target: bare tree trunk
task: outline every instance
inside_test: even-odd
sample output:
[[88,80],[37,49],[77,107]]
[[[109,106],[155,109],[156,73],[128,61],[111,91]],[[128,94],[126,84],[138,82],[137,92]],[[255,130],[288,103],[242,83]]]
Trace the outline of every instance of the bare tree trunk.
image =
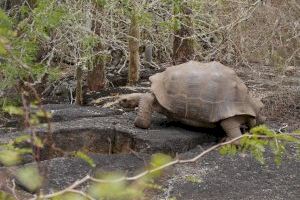
[[[87,81],[88,89],[91,91],[101,91],[106,85],[105,65],[105,64],[104,60],[101,55],[96,55],[93,60],[91,68],[88,72],[87,77]],[[99,46],[94,49],[94,52],[98,51],[101,49],[101,45],[99,43]]]
[[153,54],[152,56],[153,52],[153,45],[151,44],[147,44],[145,47],[145,55],[144,59],[145,65],[146,67],[150,67],[152,62]]
[[128,84],[130,85],[134,85],[138,82],[139,78],[140,66],[139,44],[140,36],[140,31],[137,17],[135,11],[133,11],[131,19],[131,21],[129,33],[129,65],[128,80]]
[[179,29],[175,29],[174,33],[175,35],[173,43],[173,60],[174,64],[179,64],[185,62],[189,60],[194,59],[194,43],[193,38],[191,38],[193,34],[193,26],[191,18],[192,12],[192,10],[188,7],[187,3],[183,3],[180,7],[180,16],[177,18],[180,24],[180,25]]
[[78,105],[82,105],[83,103],[83,98],[82,83],[82,76],[83,74],[82,69],[79,65],[76,70],[76,82],[77,80],[76,87],[76,94],[75,103]]
[[[87,81],[88,89],[91,91],[101,91],[106,85],[105,63],[105,62],[103,57],[104,56],[96,52],[100,52],[103,48],[102,44],[99,42],[93,49],[93,54],[95,54],[90,64],[90,68],[87,75]],[[101,33],[100,29],[101,25],[98,20],[93,20],[91,29],[99,36],[97,37],[101,37]],[[95,5],[93,9],[93,13],[94,17],[92,18],[96,19],[96,12],[102,12],[102,7]]]

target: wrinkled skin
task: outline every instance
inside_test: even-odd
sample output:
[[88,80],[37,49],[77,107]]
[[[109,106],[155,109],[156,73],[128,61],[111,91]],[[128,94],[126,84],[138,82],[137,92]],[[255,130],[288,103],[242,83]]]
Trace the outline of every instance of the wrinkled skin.
[[134,93],[132,94],[124,95],[120,97],[118,101],[120,105],[121,106],[125,108],[134,108],[139,106],[139,102],[143,94],[139,93]]
[[[134,122],[134,126],[141,128],[149,128],[151,124],[151,116],[153,112],[157,112],[165,115],[172,120],[179,121],[185,124],[198,127],[202,127],[211,128],[216,126],[216,123],[200,122],[195,120],[189,119],[183,119],[177,118],[170,113],[160,105],[157,101],[155,97],[152,93],[135,93],[121,96],[119,100],[119,104],[123,107],[128,108],[132,108],[139,107],[137,116]],[[264,123],[263,122],[266,118],[260,115],[258,113],[256,118],[251,116],[243,115],[239,115],[235,116],[222,120],[219,122],[221,126],[227,134],[227,140],[230,140],[234,138],[238,137],[242,135],[240,128],[242,125],[246,125],[251,128],[260,123]],[[234,144],[239,144],[239,141],[235,141]],[[253,103],[257,103],[255,98]]]

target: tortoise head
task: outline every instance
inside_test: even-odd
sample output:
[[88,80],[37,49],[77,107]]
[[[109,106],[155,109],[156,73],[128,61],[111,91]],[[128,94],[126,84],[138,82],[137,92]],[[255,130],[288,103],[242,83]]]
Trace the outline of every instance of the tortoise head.
[[138,107],[139,103],[140,100],[143,94],[141,93],[131,93],[133,94],[122,95],[119,99],[118,101],[119,105],[125,108],[133,108]]
[[266,120],[267,118],[262,114],[262,110],[264,107],[264,105],[260,99],[256,98],[252,98],[252,104],[255,109],[256,115],[255,119],[255,123],[252,123],[252,127],[258,125],[263,124]]

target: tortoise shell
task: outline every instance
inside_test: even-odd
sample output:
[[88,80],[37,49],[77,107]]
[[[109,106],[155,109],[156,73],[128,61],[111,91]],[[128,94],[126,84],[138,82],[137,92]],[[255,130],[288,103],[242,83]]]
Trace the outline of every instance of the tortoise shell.
[[201,63],[193,61],[167,68],[164,72],[158,73],[150,77],[152,91],[160,105],[165,108],[169,112],[178,118],[190,119],[213,123],[237,115],[247,115],[256,117],[257,112],[262,106],[262,102],[258,102],[249,95],[247,87],[234,71],[218,62]]

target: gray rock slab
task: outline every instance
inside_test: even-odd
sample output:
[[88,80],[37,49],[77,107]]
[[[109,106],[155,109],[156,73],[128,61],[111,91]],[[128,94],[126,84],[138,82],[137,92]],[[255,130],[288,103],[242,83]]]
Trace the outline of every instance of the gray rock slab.
[[[92,155],[91,157],[96,165],[93,169],[91,166],[81,159],[77,158],[57,158],[50,160],[41,162],[42,170],[45,170],[47,179],[47,183],[44,190],[48,191],[61,189],[88,175],[95,176],[96,173],[115,172],[120,172],[128,175],[132,175],[145,166],[144,160],[143,159],[131,154],[116,154],[112,155]],[[146,159],[150,156],[144,155],[145,159]],[[143,157],[143,155],[140,156]]]
[[[243,154],[235,156],[222,156],[217,152],[212,152],[193,164],[178,165],[174,167],[173,172],[163,182],[165,192],[154,195],[153,200],[166,199],[174,197],[178,200],[221,200],[233,200],[237,199],[250,200],[300,200],[300,159],[297,160],[295,152],[292,147],[290,149],[292,153],[288,156],[284,158],[280,166],[275,166],[272,154],[268,150],[266,154],[266,161],[265,165],[261,165],[250,154]],[[179,155],[183,158],[190,158],[195,156],[202,150],[198,148],[186,153]]]
[[52,122],[63,121],[68,121],[81,118],[82,118],[102,117],[115,115],[122,114],[122,112],[118,110],[114,110],[106,108],[101,108],[93,106],[80,106],[72,104],[47,104],[42,107],[52,114],[52,118],[51,120]]
[[[71,157],[62,157],[44,161],[40,162],[39,167],[41,169],[40,171],[44,178],[44,184],[42,188],[43,192],[46,193],[57,191],[63,189],[67,187],[76,181],[81,179],[87,175],[95,177],[97,175],[95,174],[113,172],[121,173],[125,175],[130,176],[135,174],[142,170],[145,166],[145,162],[149,159],[149,155],[144,155],[140,154],[138,156],[131,154],[117,154],[113,155],[90,155],[97,167],[91,167],[88,163],[83,160],[79,158]],[[1,182],[10,182],[14,177],[12,173],[8,174],[7,171],[15,171],[18,169],[15,167],[10,168],[8,167],[2,167],[0,170],[0,179],[2,174],[4,174],[0,183],[1,187]],[[23,191],[17,186],[17,190],[23,192],[23,197],[31,195]],[[36,164],[31,163],[25,165],[26,167],[31,166],[36,166]],[[83,187],[87,185],[87,183],[85,183],[80,186]]]
[[[123,152],[128,147],[138,152],[149,153],[159,152],[172,153],[183,152],[191,149],[202,143],[215,142],[216,138],[213,134],[209,134],[199,129],[195,130],[191,130],[178,126],[168,125],[165,117],[157,115],[154,119],[150,129],[140,129],[133,126],[134,114],[117,115],[110,117],[101,117],[85,118],[68,121],[57,122],[52,124],[52,128],[53,136],[56,146],[66,151],[73,151],[81,149],[86,149],[90,152],[96,153]],[[41,129],[40,134],[42,137],[47,134],[47,130]]]

